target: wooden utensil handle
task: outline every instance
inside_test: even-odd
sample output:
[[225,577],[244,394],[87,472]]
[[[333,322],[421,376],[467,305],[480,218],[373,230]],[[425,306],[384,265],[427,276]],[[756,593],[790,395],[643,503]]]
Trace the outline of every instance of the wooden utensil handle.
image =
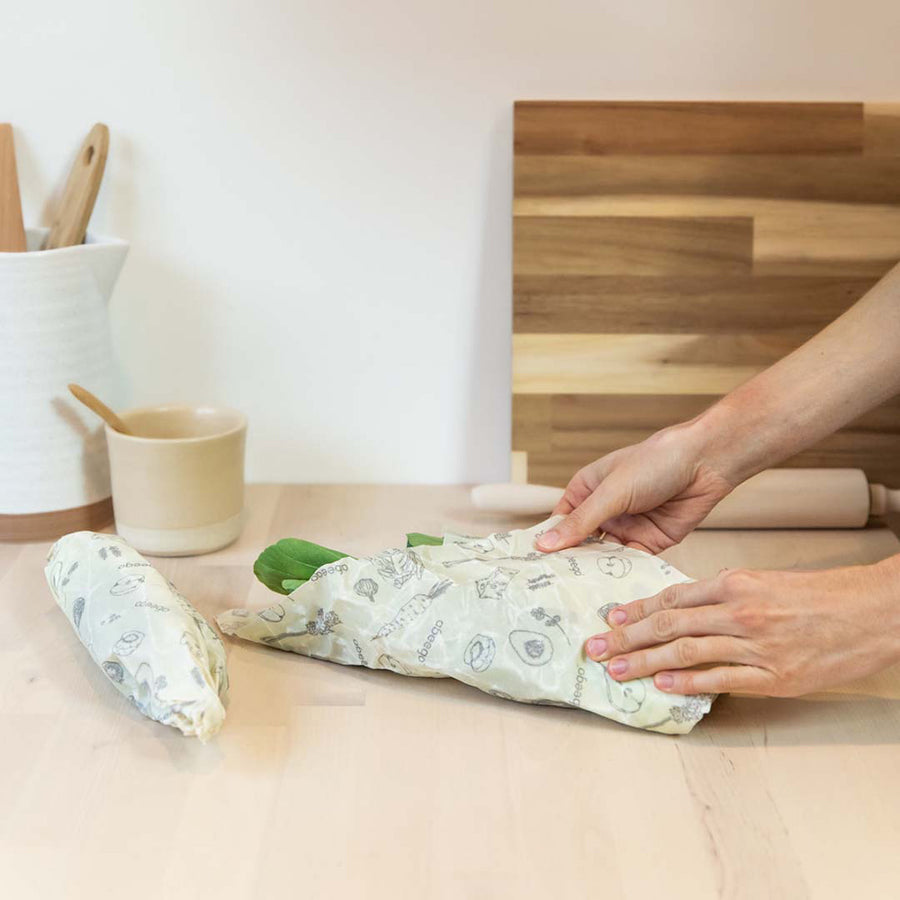
[[27,248],[22,213],[12,126],[4,123],[0,125],[0,252],[24,252]]
[[98,123],[93,126],[81,147],[72,168],[54,221],[42,249],[53,249],[83,243],[104,172],[109,142],[109,133],[106,124]]
[[91,392],[76,384],[69,384],[68,387],[73,396],[99,416],[114,430],[126,435],[131,435],[131,431],[117,414]]

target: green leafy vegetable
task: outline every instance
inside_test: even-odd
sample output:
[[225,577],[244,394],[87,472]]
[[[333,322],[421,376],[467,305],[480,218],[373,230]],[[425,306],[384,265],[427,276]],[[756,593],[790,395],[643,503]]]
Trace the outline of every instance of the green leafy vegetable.
[[265,549],[256,560],[253,571],[257,578],[270,589],[278,593],[289,594],[312,576],[321,566],[330,564],[349,555],[310,542],[293,538],[285,538]]
[[420,533],[407,533],[407,547],[410,548],[421,546],[439,546],[443,545],[443,538]]

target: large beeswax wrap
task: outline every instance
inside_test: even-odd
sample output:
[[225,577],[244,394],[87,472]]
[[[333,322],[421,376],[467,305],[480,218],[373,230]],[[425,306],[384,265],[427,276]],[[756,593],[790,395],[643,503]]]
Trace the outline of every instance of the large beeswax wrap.
[[628,725],[668,733],[686,733],[710,708],[713,696],[682,696],[660,693],[649,678],[620,683],[607,676],[606,666],[587,659],[582,645],[588,636],[608,630],[606,616],[615,606],[655,594],[668,585],[690,580],[660,558],[610,542],[592,542],[555,554],[542,554],[534,549],[535,539],[559,520],[558,516],[531,528],[476,538],[445,534],[444,545],[386,550],[367,559],[346,558],[322,567],[289,596],[258,613],[236,608],[217,617],[221,631],[277,648],[348,665],[362,665],[420,677],[451,677],[506,700],[582,708]]
[[224,721],[228,687],[225,648],[215,631],[180,593],[129,544],[117,536],[84,531],[64,536],[52,546],[45,571],[50,589],[82,643],[116,689],[127,697],[144,715],[206,741],[218,731]]

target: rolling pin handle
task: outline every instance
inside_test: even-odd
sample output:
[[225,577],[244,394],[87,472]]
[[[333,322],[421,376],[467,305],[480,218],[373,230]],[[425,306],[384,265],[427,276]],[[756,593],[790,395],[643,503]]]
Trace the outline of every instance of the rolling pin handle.
[[516,515],[547,515],[564,495],[563,488],[529,484],[511,484],[499,483],[475,486],[471,493],[472,502],[479,509]]
[[880,484],[870,484],[870,516],[880,517],[890,513],[896,513],[900,512],[900,490],[892,490]]

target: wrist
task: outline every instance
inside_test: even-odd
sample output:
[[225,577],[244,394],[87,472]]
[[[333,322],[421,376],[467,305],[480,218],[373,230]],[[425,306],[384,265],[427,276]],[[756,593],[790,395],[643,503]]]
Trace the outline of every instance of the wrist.
[[891,663],[900,662],[900,553],[880,561],[868,567],[872,576],[871,589],[879,600],[878,607],[881,611],[885,636],[890,641]]
[[763,456],[754,429],[756,423],[750,421],[746,411],[727,396],[684,425],[700,463],[712,469],[733,487],[765,468],[765,462],[760,462]]

